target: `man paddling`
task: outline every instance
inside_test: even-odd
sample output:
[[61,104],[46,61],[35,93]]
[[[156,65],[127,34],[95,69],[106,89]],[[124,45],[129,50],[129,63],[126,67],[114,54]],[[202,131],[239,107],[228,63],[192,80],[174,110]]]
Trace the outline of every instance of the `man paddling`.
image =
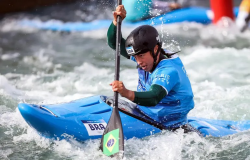
[[[185,69],[180,59],[176,53],[170,52],[161,48],[161,42],[157,31],[154,27],[147,25],[143,25],[132,31],[126,40],[122,37],[121,44],[121,54],[125,57],[134,61],[137,62],[138,66],[139,81],[138,82],[137,91],[130,90],[125,87],[122,81],[113,81],[110,85],[112,86],[112,90],[120,93],[120,95],[136,103],[138,108],[147,116],[156,121],[164,125],[171,130],[174,130],[187,124],[187,115],[190,110],[194,108],[193,94],[190,82]],[[123,20],[126,16],[126,11],[123,5],[119,5],[113,13],[114,19],[109,28],[107,33],[108,43],[111,48],[115,50],[116,44],[116,33],[117,15],[120,15]]]

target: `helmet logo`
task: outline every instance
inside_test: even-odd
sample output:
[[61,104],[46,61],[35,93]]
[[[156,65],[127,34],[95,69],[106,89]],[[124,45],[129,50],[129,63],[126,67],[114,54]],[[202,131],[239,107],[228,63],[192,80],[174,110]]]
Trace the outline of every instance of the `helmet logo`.
[[128,55],[134,55],[135,53],[134,48],[133,50],[133,46],[129,46],[131,47],[126,47],[126,52],[127,50]]

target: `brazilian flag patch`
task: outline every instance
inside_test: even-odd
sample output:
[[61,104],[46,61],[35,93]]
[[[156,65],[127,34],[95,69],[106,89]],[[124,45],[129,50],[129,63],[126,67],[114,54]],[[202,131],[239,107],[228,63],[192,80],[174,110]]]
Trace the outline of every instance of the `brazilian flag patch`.
[[118,152],[119,152],[119,129],[118,129],[111,131],[104,135],[103,144],[103,153],[108,156],[112,155]]

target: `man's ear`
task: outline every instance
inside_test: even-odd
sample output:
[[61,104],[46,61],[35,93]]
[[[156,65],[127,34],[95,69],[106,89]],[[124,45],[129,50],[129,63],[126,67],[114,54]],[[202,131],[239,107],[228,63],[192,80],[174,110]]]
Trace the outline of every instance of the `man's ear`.
[[154,48],[154,52],[155,54],[158,50],[158,47],[160,46],[156,45]]

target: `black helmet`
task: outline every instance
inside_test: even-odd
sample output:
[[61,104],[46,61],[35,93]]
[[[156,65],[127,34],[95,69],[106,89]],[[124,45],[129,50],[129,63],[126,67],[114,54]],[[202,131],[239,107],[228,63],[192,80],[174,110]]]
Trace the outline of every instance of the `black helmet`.
[[141,53],[144,53],[148,51],[154,51],[154,47],[158,44],[161,49],[161,44],[158,32],[157,31],[155,28],[149,25],[143,25],[139,27],[138,27],[130,33],[126,40],[125,45],[128,55],[131,56]]

